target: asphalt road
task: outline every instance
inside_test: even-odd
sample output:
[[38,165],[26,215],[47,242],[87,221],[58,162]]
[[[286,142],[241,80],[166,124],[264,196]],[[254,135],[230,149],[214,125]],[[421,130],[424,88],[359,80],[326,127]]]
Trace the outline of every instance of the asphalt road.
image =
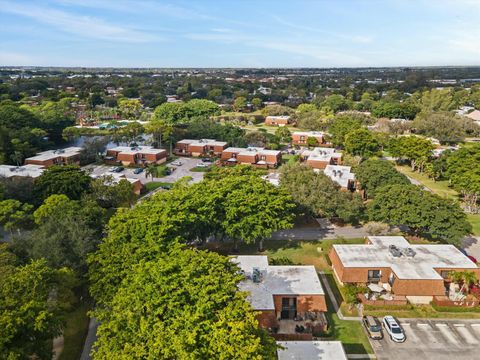
[[311,240],[334,239],[341,237],[348,239],[357,238],[362,238],[368,235],[363,227],[359,226],[349,226],[339,227],[335,226],[330,223],[325,224],[317,227],[300,228],[296,228],[274,232],[271,237],[272,240]]
[[379,360],[403,360],[407,359],[412,360],[416,359],[427,360],[447,360],[480,359],[478,352],[480,344],[480,320],[439,320],[417,319],[400,319],[400,323],[406,334],[406,341],[403,343],[395,343],[386,335],[383,340],[371,340],[372,345]]

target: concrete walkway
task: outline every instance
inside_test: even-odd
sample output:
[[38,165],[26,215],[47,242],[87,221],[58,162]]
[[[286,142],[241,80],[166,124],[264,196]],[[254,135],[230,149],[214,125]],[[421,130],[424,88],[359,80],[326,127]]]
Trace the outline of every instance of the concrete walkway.
[[345,317],[341,311],[340,306],[337,301],[337,300],[329,283],[325,273],[321,270],[318,274],[320,278],[320,280],[330,299],[332,303],[334,310],[339,318],[342,320],[357,321],[361,321],[361,317]]
[[93,345],[97,339],[96,334],[98,326],[98,322],[93,318],[91,318],[89,324],[88,333],[85,341],[83,350],[81,355],[80,360],[90,360],[92,359],[90,355]]

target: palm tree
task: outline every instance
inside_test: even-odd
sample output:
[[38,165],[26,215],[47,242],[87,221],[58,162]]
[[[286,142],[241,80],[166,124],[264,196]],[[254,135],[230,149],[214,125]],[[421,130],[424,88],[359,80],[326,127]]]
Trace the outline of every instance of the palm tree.
[[153,181],[153,179],[157,174],[157,169],[156,164],[148,164],[145,170],[145,175],[147,179],[149,175],[150,176],[151,176]]
[[458,284],[462,283],[460,290],[461,293],[466,292],[466,294],[469,294],[470,289],[470,285],[471,285],[478,281],[478,279],[475,273],[474,272],[466,271],[461,271],[459,272],[451,272],[451,277],[452,281]]
[[17,151],[15,151],[11,156],[11,160],[15,162],[17,166],[21,166],[20,165],[23,160],[23,154],[21,152]]
[[470,286],[478,281],[478,279],[475,273],[474,272],[466,271],[464,272],[463,273],[463,284],[462,288],[466,291],[466,294],[469,294],[470,290]]

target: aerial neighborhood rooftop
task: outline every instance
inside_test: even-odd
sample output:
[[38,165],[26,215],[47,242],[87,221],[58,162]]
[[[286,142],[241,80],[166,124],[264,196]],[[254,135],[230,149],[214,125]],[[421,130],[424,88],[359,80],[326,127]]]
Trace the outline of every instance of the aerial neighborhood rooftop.
[[57,165],[78,165],[80,161],[80,155],[82,151],[82,147],[69,147],[61,149],[44,151],[34,156],[25,159],[25,164],[29,164],[40,165],[46,167]]
[[292,327],[292,322],[295,318],[298,325],[302,319],[312,329],[317,328],[324,329],[328,325],[324,314],[327,310],[324,291],[317,274],[314,266],[269,265],[267,256],[255,255],[241,255],[233,257],[232,261],[238,265],[246,279],[239,283],[239,290],[246,292],[253,309],[261,312],[258,318],[261,326],[272,330],[276,333],[296,333]]
[[459,271],[471,271],[478,275],[480,270],[475,263],[453,245],[435,244],[411,244],[402,236],[368,236],[365,245],[334,245],[329,255],[332,262],[332,270],[340,283],[358,283],[363,284],[378,283],[393,294],[403,296],[412,303],[428,303],[432,301],[434,296],[444,296],[446,292],[446,283],[451,277],[452,272]]

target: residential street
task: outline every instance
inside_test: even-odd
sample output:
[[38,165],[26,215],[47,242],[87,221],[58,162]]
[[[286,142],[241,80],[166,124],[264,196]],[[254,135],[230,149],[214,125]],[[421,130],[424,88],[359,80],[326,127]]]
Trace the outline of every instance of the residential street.
[[300,227],[274,232],[270,239],[275,240],[312,240],[333,239],[341,237],[349,239],[356,238],[361,238],[368,235],[362,226],[348,226],[338,227],[329,222],[324,219],[319,219],[320,223],[318,227]]

